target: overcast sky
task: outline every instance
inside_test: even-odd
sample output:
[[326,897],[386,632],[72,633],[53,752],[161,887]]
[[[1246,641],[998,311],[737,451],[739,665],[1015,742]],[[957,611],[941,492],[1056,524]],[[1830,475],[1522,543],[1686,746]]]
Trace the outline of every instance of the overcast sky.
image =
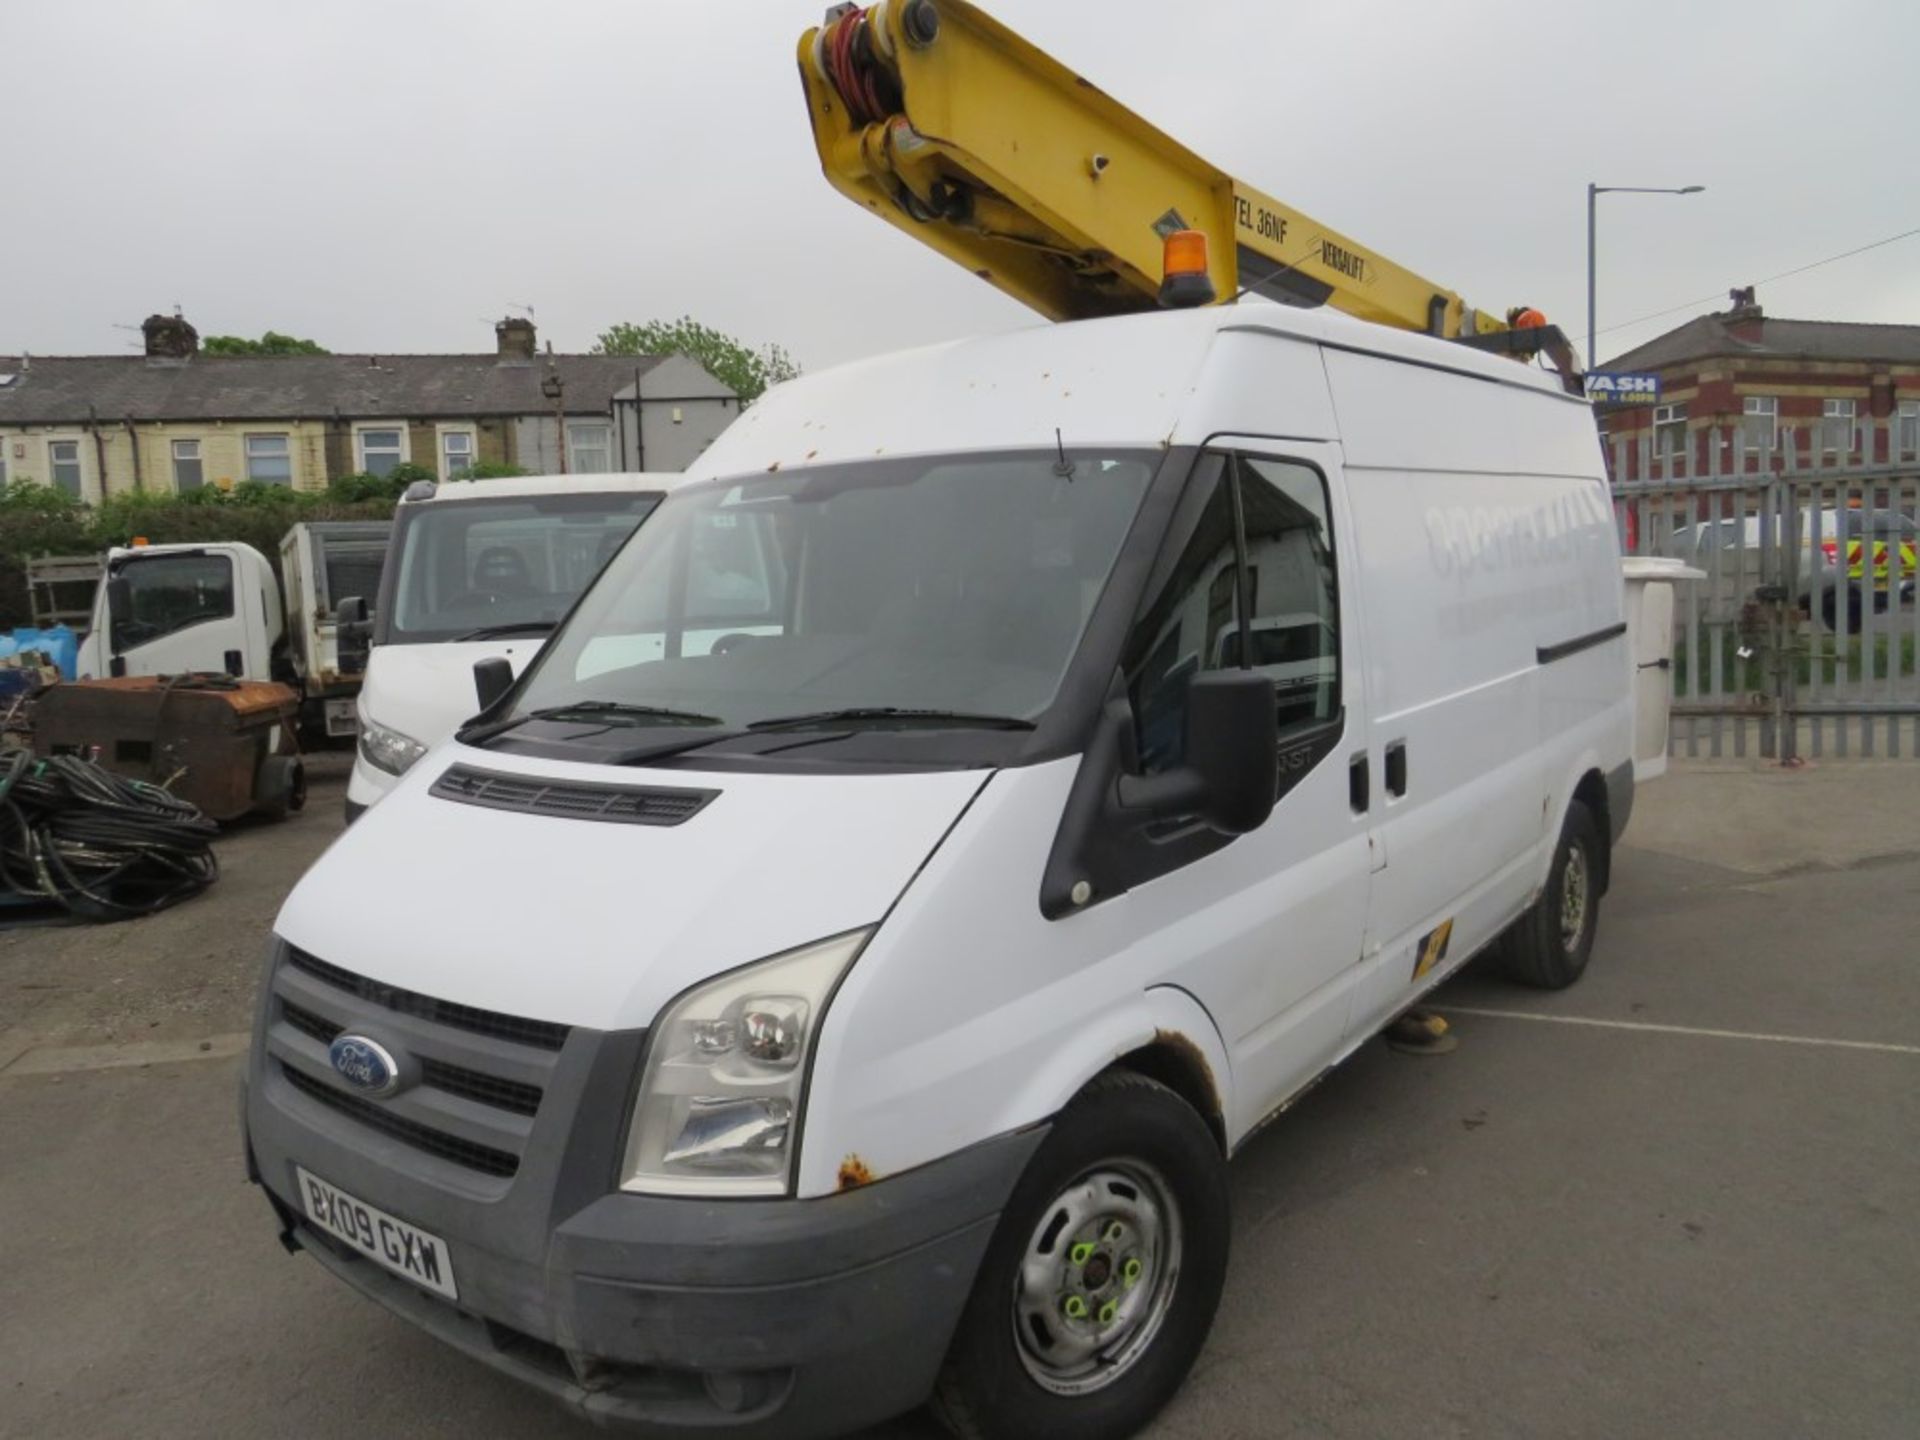
[[[839,198],[819,176],[796,74],[795,43],[823,0],[0,0],[9,117],[0,147],[0,352],[115,353],[138,339],[118,326],[178,303],[204,334],[287,330],[344,352],[490,350],[490,323],[515,301],[534,305],[542,338],[583,350],[608,322],[689,314],[754,342],[779,341],[809,368],[906,344],[1033,323],[1028,311]],[[1365,5],[1229,0],[990,0],[992,12],[1221,167],[1491,310],[1526,301],[1583,332],[1585,184],[1710,187],[1698,197],[1602,197],[1599,324],[1602,328],[1920,226],[1913,69],[1920,52],[1920,5],[1910,0],[1677,0],[1575,5],[1532,0],[1377,0]],[[1920,236],[1761,289],[1770,315],[1920,323]],[[1601,337],[1603,357],[1713,305]]]

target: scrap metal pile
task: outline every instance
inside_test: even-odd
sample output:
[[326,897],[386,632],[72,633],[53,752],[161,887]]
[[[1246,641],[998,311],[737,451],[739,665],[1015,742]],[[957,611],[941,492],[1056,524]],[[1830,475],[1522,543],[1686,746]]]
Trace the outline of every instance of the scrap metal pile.
[[199,893],[219,876],[211,844],[219,828],[195,806],[152,784],[116,775],[74,754],[40,758],[22,748],[0,749],[0,889],[22,899],[52,901],[83,920],[112,920],[154,913]]

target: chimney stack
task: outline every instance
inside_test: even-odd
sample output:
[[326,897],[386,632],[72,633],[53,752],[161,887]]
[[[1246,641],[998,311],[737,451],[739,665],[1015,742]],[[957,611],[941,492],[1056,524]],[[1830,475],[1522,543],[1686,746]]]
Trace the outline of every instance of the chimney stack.
[[199,348],[198,331],[180,315],[152,314],[141,325],[147,359],[162,359],[185,360],[196,354]]
[[537,351],[536,329],[532,319],[518,317],[509,317],[496,322],[497,362],[504,364],[531,364],[535,358]]
[[1756,344],[1763,342],[1763,311],[1756,298],[1756,287],[1748,286],[1729,290],[1731,306],[1726,318],[1726,328],[1733,339]]

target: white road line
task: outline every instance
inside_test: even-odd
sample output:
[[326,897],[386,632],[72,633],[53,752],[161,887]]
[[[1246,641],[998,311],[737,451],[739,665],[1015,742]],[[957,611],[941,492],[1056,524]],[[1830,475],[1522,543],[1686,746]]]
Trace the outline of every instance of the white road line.
[[1448,1005],[1441,1003],[1433,1007],[1446,1013],[1609,1029],[1818,1047],[1849,1049],[1920,1056],[1920,1045],[1777,1034],[1513,1011],[1502,1009]]

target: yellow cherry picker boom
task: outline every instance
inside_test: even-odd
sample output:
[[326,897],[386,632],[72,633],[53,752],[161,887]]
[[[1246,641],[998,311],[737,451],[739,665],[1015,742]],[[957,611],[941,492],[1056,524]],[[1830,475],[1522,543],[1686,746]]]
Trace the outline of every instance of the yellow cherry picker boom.
[[1577,365],[1564,334],[1527,306],[1495,316],[1212,165],[965,0],[879,0],[869,6],[837,5],[800,42],[798,59],[825,176],[842,193],[1053,320],[1086,318],[1198,303],[1229,303],[1247,293],[1304,306],[1331,305],[1357,317],[1523,358],[1544,353],[1578,394]]

